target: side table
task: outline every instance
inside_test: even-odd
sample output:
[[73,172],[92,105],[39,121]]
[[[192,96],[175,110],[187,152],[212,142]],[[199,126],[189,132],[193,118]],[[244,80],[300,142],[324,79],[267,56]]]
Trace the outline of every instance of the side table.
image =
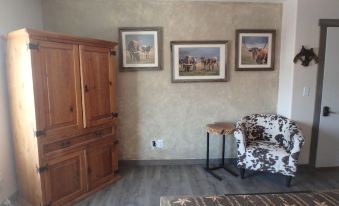
[[[239,175],[235,173],[235,172],[226,167],[225,162],[224,164],[225,154],[225,139],[226,135],[234,134],[233,133],[235,128],[234,124],[225,122],[215,122],[217,123],[209,124],[207,126],[207,149],[206,166],[205,170],[219,180],[223,179],[212,171],[214,170],[221,169],[223,169],[231,174],[236,177]],[[209,165],[209,139],[210,133],[213,134],[218,135],[222,135],[223,139],[222,150],[222,161],[220,165],[221,166],[210,168]]]

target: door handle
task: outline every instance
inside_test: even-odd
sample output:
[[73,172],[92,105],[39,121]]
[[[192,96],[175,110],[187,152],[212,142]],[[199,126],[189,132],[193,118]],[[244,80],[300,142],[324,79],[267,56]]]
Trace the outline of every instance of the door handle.
[[336,114],[336,112],[333,112],[331,111],[329,106],[324,106],[323,109],[323,116],[329,116],[331,114]]

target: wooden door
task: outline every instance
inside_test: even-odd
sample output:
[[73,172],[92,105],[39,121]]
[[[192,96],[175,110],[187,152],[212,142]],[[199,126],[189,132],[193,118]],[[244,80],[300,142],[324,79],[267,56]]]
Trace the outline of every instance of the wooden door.
[[80,80],[79,57],[78,45],[50,42],[39,41],[37,42],[38,47],[31,50],[33,76],[34,80],[35,100],[36,104],[37,130],[43,131],[48,135],[55,135],[66,134],[70,131],[77,130],[82,127],[82,112]]
[[46,171],[42,173],[45,190],[45,203],[50,204],[54,206],[59,205],[63,205],[71,201],[80,196],[86,192],[86,176],[85,157],[85,153],[82,149],[81,151],[74,152],[52,160],[48,161]]
[[83,109],[84,123],[85,127],[89,127],[110,122],[112,122],[112,114],[115,113],[115,62],[110,53],[110,49],[108,48],[85,46],[80,46],[80,62],[82,82],[83,100]]
[[94,145],[88,148],[87,151],[86,155],[88,167],[88,184],[89,190],[91,190],[99,186],[112,179],[114,175],[115,159],[115,153],[113,144],[109,144],[105,143],[105,144]]

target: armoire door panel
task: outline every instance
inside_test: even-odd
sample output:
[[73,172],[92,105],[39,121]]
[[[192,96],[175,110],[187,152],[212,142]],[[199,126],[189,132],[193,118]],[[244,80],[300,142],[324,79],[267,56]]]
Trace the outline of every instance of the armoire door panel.
[[62,205],[65,203],[69,202],[85,193],[86,191],[86,187],[85,158],[84,151],[79,151],[48,161],[46,166],[46,170],[43,174],[44,181],[45,187],[45,194],[46,202],[55,205]]
[[90,190],[95,188],[110,180],[114,175],[114,161],[115,159],[114,154],[115,156],[114,148],[112,144],[103,144],[99,145],[95,145],[88,148],[87,151],[86,156],[88,164],[88,185]]
[[69,131],[78,129],[82,127],[82,110],[81,97],[80,78],[78,45],[50,42],[39,42],[39,46],[38,49],[32,50],[32,62],[35,69],[34,76],[34,81],[36,101],[36,106],[39,110],[37,112],[37,126],[38,130],[44,130],[46,134],[65,133]]
[[114,83],[115,81],[115,71],[110,52],[109,48],[94,47],[86,46],[80,46],[80,63],[82,82],[84,117],[84,123],[85,127],[88,127],[106,123],[112,121],[112,114],[115,110]]

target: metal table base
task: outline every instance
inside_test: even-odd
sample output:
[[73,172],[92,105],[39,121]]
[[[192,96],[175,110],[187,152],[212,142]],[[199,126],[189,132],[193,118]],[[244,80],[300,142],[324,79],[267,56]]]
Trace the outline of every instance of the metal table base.
[[209,165],[209,132],[207,132],[207,152],[206,165],[205,170],[210,174],[216,178],[221,181],[223,179],[218,175],[216,174],[212,171],[219,169],[223,169],[231,174],[236,177],[238,176],[238,174],[231,170],[226,166],[224,161],[225,157],[225,135],[223,135],[222,153],[222,161],[220,165],[221,166],[210,168]]

